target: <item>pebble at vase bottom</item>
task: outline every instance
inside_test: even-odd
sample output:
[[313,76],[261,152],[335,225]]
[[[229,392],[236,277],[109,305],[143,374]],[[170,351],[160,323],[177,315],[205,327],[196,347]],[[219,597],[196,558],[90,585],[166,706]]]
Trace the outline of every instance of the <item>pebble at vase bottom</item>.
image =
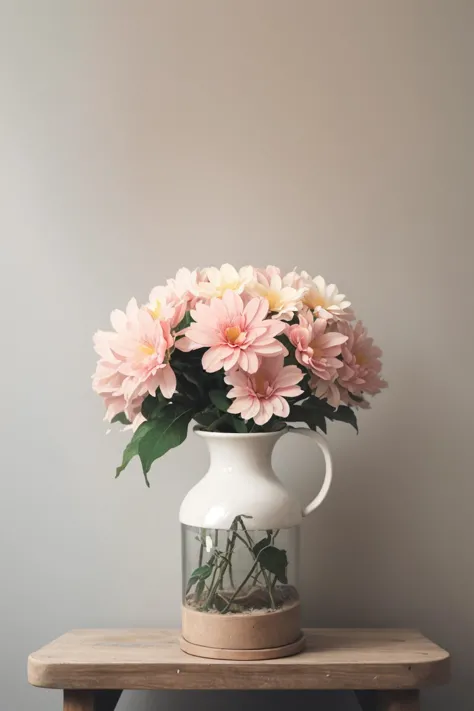
[[[305,428],[293,428],[276,432],[249,434],[216,433],[196,430],[196,434],[206,440],[210,454],[210,467],[207,473],[189,492],[181,505],[183,586],[181,648],[188,653],[209,658],[243,660],[276,658],[297,653],[304,647],[304,640],[301,631],[298,580],[299,532],[303,518],[321,504],[329,489],[332,473],[331,457],[325,439],[320,435]],[[286,490],[273,471],[271,462],[272,452],[277,441],[288,432],[312,437],[323,451],[326,468],[322,489],[305,509]]]

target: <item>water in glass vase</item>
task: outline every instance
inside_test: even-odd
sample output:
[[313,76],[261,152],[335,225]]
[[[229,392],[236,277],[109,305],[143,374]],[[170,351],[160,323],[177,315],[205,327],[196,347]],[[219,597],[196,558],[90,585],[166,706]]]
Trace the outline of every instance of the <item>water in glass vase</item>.
[[294,607],[299,601],[296,582],[299,528],[257,531],[247,529],[246,516],[243,514],[235,517],[230,530],[204,529],[183,525],[183,604],[191,609],[210,614],[228,615],[239,614],[258,615]]

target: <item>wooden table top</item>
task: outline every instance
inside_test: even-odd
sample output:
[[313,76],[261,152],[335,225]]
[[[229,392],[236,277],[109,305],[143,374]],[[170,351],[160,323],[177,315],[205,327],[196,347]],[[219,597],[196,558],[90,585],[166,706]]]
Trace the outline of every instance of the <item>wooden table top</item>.
[[35,686],[62,689],[288,689],[292,690],[303,689],[418,689],[426,686],[447,683],[449,676],[449,654],[416,631],[393,629],[304,629],[307,642],[305,651],[293,657],[262,661],[240,662],[204,659],[187,655],[179,648],[179,631],[151,629],[96,629],[71,631],[29,656],[28,664],[28,681]]

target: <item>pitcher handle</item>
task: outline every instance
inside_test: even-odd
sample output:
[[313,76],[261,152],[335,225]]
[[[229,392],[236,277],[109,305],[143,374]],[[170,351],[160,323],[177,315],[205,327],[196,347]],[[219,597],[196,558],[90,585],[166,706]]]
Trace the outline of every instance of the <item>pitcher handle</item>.
[[294,428],[293,427],[289,429],[289,433],[299,434],[313,439],[318,445],[323,452],[325,463],[325,473],[323,483],[319,492],[315,497],[303,510],[303,516],[306,516],[315,510],[324,500],[329,490],[332,479],[332,458],[326,441],[324,437],[318,433],[304,427]]

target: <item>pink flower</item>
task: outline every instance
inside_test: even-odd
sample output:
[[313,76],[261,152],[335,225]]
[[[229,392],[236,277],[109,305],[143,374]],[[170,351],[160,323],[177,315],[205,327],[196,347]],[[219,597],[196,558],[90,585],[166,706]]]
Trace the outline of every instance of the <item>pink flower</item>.
[[351,399],[350,394],[345,388],[341,386],[337,380],[323,380],[314,375],[310,382],[310,386],[316,396],[321,399],[326,399],[329,404],[336,409],[342,404],[360,407],[368,406],[365,402],[363,403],[357,402]]
[[225,378],[226,383],[233,386],[227,396],[234,399],[227,412],[234,414],[240,414],[244,420],[253,419],[257,425],[262,425],[269,421],[273,415],[284,418],[289,415],[290,407],[285,397],[295,397],[302,394],[303,390],[296,385],[305,377],[303,373],[296,365],[283,366],[284,356],[280,355],[276,357],[263,358],[257,373],[249,374],[239,369],[235,369],[228,373]]
[[112,352],[120,363],[119,372],[125,376],[120,390],[128,402],[138,396],[154,395],[158,387],[166,398],[171,398],[176,388],[176,378],[174,372],[169,364],[169,359],[175,339],[171,329],[171,323],[173,319],[166,321],[155,319],[147,309],[140,309],[137,313],[136,321],[131,328],[119,334],[111,347]]
[[105,419],[111,421],[117,414],[124,412],[130,421],[133,421],[140,409],[142,399],[138,398],[126,400],[122,390],[122,386],[126,376],[119,369],[122,362],[114,355],[113,348],[120,334],[125,333],[137,317],[138,307],[136,300],[132,299],[128,304],[125,313],[119,310],[114,310],[111,315],[111,322],[115,331],[111,332],[99,331],[94,335],[94,347],[100,357],[97,366],[92,385],[94,390],[103,398],[106,409]]
[[367,331],[360,320],[354,326],[342,321],[337,324],[338,331],[348,337],[342,348],[342,353],[344,364],[338,375],[339,383],[351,393],[355,394],[366,393],[372,395],[379,393],[381,389],[387,387],[387,383],[380,377],[382,366],[380,358],[382,354],[381,349],[374,345],[373,339],[368,336]]
[[299,314],[299,324],[295,324],[289,327],[288,332],[289,339],[295,347],[295,355],[297,360],[315,375],[324,380],[332,380],[338,369],[343,367],[343,362],[336,357],[341,354],[341,345],[349,338],[341,333],[327,332],[327,321],[322,318],[314,319],[309,311],[306,315]]
[[353,326],[346,322],[340,320],[336,326],[338,332],[347,336],[347,341],[342,345],[341,352],[343,359],[343,364],[332,381],[323,380],[318,377],[313,377],[310,384],[316,396],[327,400],[330,405],[337,408],[342,403],[354,407],[369,408],[369,403],[363,398],[366,394],[375,395],[388,385],[380,376],[382,365],[380,359],[382,352],[378,347],[373,344],[373,339],[368,337],[366,329],[360,321]]
[[139,422],[141,405],[147,394],[154,394],[159,387],[165,397],[171,398],[176,388],[176,376],[168,362],[175,338],[170,325],[177,317],[170,312],[170,321],[163,321],[154,318],[147,308],[139,308],[134,298],[127,305],[126,313],[116,309],[111,315],[111,321],[114,331],[96,333],[94,338],[95,348],[100,357],[93,380],[93,389],[103,397],[107,410],[105,419],[112,420],[115,415],[124,412],[130,421]]
[[282,322],[264,318],[268,315],[268,303],[266,299],[257,297],[252,299],[244,306],[242,299],[235,291],[227,290],[221,299],[213,297],[209,304],[197,303],[195,310],[190,313],[195,322],[185,331],[185,337],[180,339],[176,343],[177,348],[184,351],[207,347],[202,360],[203,368],[208,372],[215,372],[222,368],[227,371],[236,366],[249,373],[255,373],[259,366],[259,357],[264,356],[272,356],[286,353],[286,348],[274,338],[283,331],[286,326]]

